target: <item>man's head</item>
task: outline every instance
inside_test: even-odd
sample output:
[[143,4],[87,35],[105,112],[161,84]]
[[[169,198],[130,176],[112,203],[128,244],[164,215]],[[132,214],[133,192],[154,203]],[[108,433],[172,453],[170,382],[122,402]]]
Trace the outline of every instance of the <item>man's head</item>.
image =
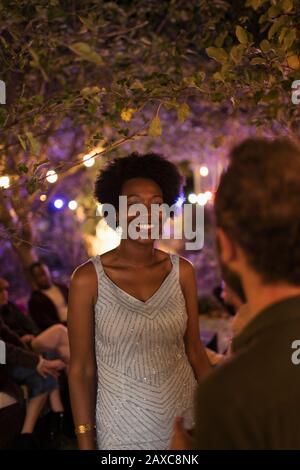
[[262,284],[286,284],[300,287],[300,150],[295,144],[288,140],[278,139],[272,141],[264,139],[247,139],[230,152],[228,169],[222,175],[215,201],[215,208],[217,224],[217,231],[218,249],[225,282],[234,289],[230,282],[230,275],[234,275],[239,277],[243,286],[250,273],[257,275]]
[[48,268],[44,263],[40,262],[35,262],[29,268],[31,276],[35,283],[38,289],[45,289],[50,288],[52,284],[52,280],[50,272]]
[[0,278],[0,308],[8,303],[8,292],[9,284],[4,278]]

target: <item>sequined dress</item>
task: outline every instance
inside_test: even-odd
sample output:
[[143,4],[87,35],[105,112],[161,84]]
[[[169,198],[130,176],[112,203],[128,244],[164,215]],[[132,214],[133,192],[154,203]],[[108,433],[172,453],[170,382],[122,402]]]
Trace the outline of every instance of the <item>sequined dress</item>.
[[99,255],[91,258],[98,276],[98,297],[95,307],[95,346],[98,374],[96,413],[96,425],[98,448],[112,450],[161,450],[168,449],[171,437],[174,418],[192,407],[196,383],[193,372],[185,352],[183,337],[186,329],[187,317],[184,298],[179,281],[179,259],[177,255],[171,255],[172,269],[159,288],[146,302],[142,301],[127,293],[112,282],[103,269]]

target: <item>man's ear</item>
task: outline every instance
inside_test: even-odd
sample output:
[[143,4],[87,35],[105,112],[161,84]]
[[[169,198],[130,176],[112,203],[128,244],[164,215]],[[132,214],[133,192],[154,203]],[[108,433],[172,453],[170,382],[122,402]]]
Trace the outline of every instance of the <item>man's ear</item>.
[[235,260],[237,253],[235,244],[222,228],[217,228],[216,233],[218,247],[219,251],[219,255],[221,262],[222,262],[226,264]]

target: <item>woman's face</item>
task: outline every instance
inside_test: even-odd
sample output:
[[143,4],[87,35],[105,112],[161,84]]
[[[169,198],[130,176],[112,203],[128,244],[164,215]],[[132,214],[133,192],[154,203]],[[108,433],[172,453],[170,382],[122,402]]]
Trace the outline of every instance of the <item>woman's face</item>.
[[[134,230],[139,234],[136,240],[140,243],[152,243],[154,238],[159,238],[162,230],[162,211],[156,211],[154,205],[163,204],[163,197],[161,188],[151,179],[141,178],[132,178],[125,182],[122,189],[121,196],[127,196],[127,209],[126,214],[119,213],[120,224],[127,223],[127,228],[128,238],[134,238],[129,235],[132,228]],[[142,205],[143,212],[136,212],[135,204]],[[155,231],[158,235],[151,237],[151,231],[152,229],[152,235]]]

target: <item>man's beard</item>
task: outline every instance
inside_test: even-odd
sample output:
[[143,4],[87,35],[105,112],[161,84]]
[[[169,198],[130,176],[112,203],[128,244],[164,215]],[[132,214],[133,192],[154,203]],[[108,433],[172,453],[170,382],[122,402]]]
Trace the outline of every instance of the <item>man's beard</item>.
[[239,298],[243,303],[246,303],[247,301],[246,295],[243,286],[241,279],[241,278],[238,273],[235,272],[226,266],[226,264],[221,261],[221,249],[219,241],[219,239],[216,240],[216,241],[218,257],[222,275],[222,277],[227,286],[234,291]]
[[247,301],[246,295],[244,290],[240,276],[235,272],[226,266],[223,262],[219,261],[221,269],[222,277],[227,286],[233,291],[234,291],[239,298],[243,303],[246,303]]

